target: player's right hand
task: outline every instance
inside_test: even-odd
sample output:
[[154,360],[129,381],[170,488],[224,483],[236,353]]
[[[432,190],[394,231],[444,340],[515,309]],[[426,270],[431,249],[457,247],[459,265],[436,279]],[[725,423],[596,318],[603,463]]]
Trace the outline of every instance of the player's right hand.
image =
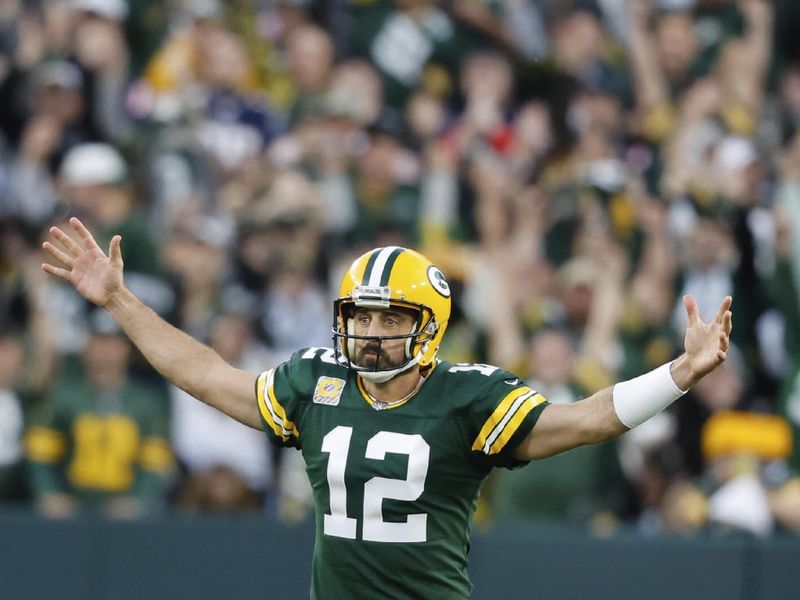
[[[103,252],[90,232],[78,219],[73,217],[70,224],[77,236],[71,236],[58,227],[51,227],[50,232],[57,244],[47,241],[43,242],[43,248],[54,260],[55,264],[43,263],[42,270],[70,282],[82,296],[98,306],[105,307],[116,294],[123,290],[123,264],[120,247],[121,236],[115,235],[110,242],[108,256]],[[76,237],[83,243],[77,241]]]

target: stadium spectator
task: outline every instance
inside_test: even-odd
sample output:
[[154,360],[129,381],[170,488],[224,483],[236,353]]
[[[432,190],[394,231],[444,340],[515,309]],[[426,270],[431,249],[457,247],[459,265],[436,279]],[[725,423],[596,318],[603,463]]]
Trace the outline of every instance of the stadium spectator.
[[[189,497],[200,495],[203,491],[227,486],[214,482],[221,477],[229,483],[243,489],[234,497],[244,496],[257,501],[250,507],[255,509],[263,505],[273,485],[273,452],[263,435],[232,420],[213,408],[198,402],[184,391],[171,385],[170,394],[172,402],[171,423],[171,442],[180,465],[185,469],[187,478],[180,484],[184,489],[178,493],[182,505],[194,504],[204,507],[199,500],[190,501]],[[271,362],[270,356],[264,348],[254,340],[247,319],[234,313],[223,313],[215,317],[210,328],[209,344],[230,363],[247,370]],[[212,505],[219,510],[225,508],[224,502]],[[215,497],[212,492],[206,491],[209,498]]]
[[351,49],[355,54],[369,58],[381,75],[385,92],[386,103],[390,109],[399,110],[405,103],[411,91],[426,79],[436,86],[452,86],[452,76],[464,55],[475,46],[474,38],[465,27],[454,21],[446,11],[432,0],[395,0],[353,7],[354,26],[352,33]]
[[21,331],[13,331],[6,325],[0,329],[0,503],[23,500],[25,487],[23,482],[22,461],[22,437],[24,422],[23,411],[24,403],[17,390],[18,382],[21,377],[24,351]]
[[679,480],[672,484],[665,494],[662,509],[662,528],[666,532],[693,533],[705,529],[746,531],[759,536],[769,535],[777,526],[797,532],[799,524],[800,477],[787,468],[786,459],[792,448],[792,434],[787,422],[779,417],[746,412],[721,410],[710,417],[702,428],[701,439],[705,467],[701,475],[693,481]]
[[210,324],[218,313],[225,308],[225,297],[224,278],[227,265],[225,246],[229,242],[230,233],[222,221],[190,213],[177,219],[162,249],[164,268],[174,277],[178,291],[175,310],[177,321],[188,331],[204,339],[208,338]]
[[143,207],[136,204],[132,189],[128,166],[120,153],[112,146],[100,143],[78,144],[70,150],[65,157],[60,169],[58,182],[65,202],[71,212],[82,215],[90,222],[95,224],[104,237],[112,230],[122,230],[137,248],[130,256],[129,267],[133,272],[152,275],[159,273],[159,259],[156,244],[142,215]]
[[83,95],[84,77],[76,65],[68,61],[54,60],[40,65],[30,74],[30,101],[28,107],[29,112],[19,135],[18,151],[14,157],[7,160],[8,168],[9,188],[4,195],[3,213],[20,217],[31,224],[40,225],[52,217],[57,207],[58,193],[52,177],[59,167],[65,155],[74,145],[95,139],[96,135],[86,116],[86,105]]
[[249,481],[229,466],[219,464],[205,470],[201,470],[191,473],[180,490],[176,502],[178,507],[185,510],[210,514],[233,514],[259,511],[262,506],[262,497],[251,487]]
[[6,265],[0,292],[3,317],[0,321],[0,502],[30,502],[30,495],[24,471],[23,452],[23,438],[24,428],[47,390],[60,357],[53,342],[52,322],[43,301],[47,291],[46,281],[39,276],[37,266],[40,256],[31,246],[31,240],[27,239],[25,228],[19,222],[9,221],[1,224],[0,264]]
[[[617,460],[615,443],[608,442],[604,444],[586,446],[570,452],[538,461],[534,468],[517,471],[498,470],[489,485],[490,503],[493,517],[500,519],[571,522],[608,526],[608,516],[613,522],[622,511],[622,505],[626,498],[623,475]],[[569,338],[563,333],[556,330],[546,330],[537,334],[532,341],[529,355],[530,373],[528,384],[554,403],[572,404],[586,395],[574,379],[574,357]]]
[[173,461],[168,441],[168,401],[160,389],[136,379],[130,372],[131,346],[107,314],[94,311],[90,318],[91,333],[82,357],[80,374],[68,372],[59,379],[32,418],[25,433],[25,454],[29,463],[30,485],[38,509],[44,516],[56,518],[73,517],[81,511],[98,512],[113,518],[137,518],[162,508],[167,478],[171,473]]
[[305,25],[294,30],[288,41],[288,56],[289,70],[298,89],[297,96],[291,111],[291,122],[295,123],[319,116],[324,108],[333,65],[334,49],[329,34],[317,26]]
[[68,51],[84,74],[87,80],[85,95],[91,118],[98,131],[99,139],[108,142],[121,142],[131,134],[129,115],[125,110],[124,98],[130,78],[129,71],[130,49],[125,37],[125,22],[129,13],[128,3],[123,0],[76,0],[72,2],[71,45]]

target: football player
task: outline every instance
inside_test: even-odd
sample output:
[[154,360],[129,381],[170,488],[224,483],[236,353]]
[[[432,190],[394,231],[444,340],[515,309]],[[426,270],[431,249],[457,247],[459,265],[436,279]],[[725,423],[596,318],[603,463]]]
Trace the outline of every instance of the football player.
[[53,239],[42,246],[54,261],[42,269],[71,283],[88,300],[107,309],[151,364],[174,384],[250,427],[262,428],[274,443],[301,449],[314,493],[316,528],[311,597],[333,599],[416,598],[463,599],[471,595],[466,563],[472,517],[481,483],[494,467],[511,468],[582,445],[612,439],[661,411],[725,359],[732,324],[731,297],[725,297],[713,322],[700,321],[696,303],[690,296],[683,299],[688,316],[684,353],[672,362],[632,380],[616,384],[572,405],[552,404],[513,374],[485,364],[455,364],[435,358],[450,316],[451,291],[443,273],[418,252],[398,247],[376,248],[357,259],[345,273],[333,312],[333,348],[303,348],[278,367],[256,375],[233,368],[207,347],[163,321],[125,288],[119,235],[112,238],[107,256],[78,219],[70,220],[77,237],[51,227]]

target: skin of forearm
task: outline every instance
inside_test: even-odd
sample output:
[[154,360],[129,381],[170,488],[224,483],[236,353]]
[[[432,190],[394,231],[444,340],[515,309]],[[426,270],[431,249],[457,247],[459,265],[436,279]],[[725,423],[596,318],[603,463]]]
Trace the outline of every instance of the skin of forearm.
[[608,364],[604,359],[608,354],[607,350],[614,340],[618,324],[622,304],[621,289],[621,284],[612,278],[599,283],[591,309],[584,339],[582,353],[591,357],[601,364]]
[[[749,76],[752,86],[761,86],[769,63],[772,46],[772,33],[773,15],[769,13],[761,18],[754,18],[749,14],[747,18],[746,31],[743,39],[747,48],[746,53],[750,63]],[[747,71],[741,74],[748,75]]]
[[57,363],[57,353],[52,337],[53,328],[49,317],[45,311],[41,309],[38,300],[30,303],[33,310],[31,318],[33,338],[33,360],[23,378],[24,386],[35,392],[42,392],[51,380]]
[[[577,403],[582,409],[577,430],[580,432],[580,445],[597,443],[613,439],[630,430],[621,422],[614,407],[613,394],[613,386],[610,386]],[[688,355],[684,353],[672,362],[670,366],[670,372],[676,385],[682,390],[689,390],[700,378],[692,371]]]
[[553,404],[548,406],[541,415],[535,429],[535,433],[530,434],[517,450],[515,456],[522,460],[535,460],[549,457],[580,446],[607,441],[625,433],[629,429],[618,419],[613,403],[613,387],[607,387],[589,397],[570,405]]
[[132,342],[155,369],[169,381],[192,396],[218,409],[239,421],[254,428],[260,428],[256,405],[253,394],[254,376],[250,382],[247,374],[239,371],[240,377],[234,377],[236,369],[229,365],[213,350],[163,320],[126,288],[114,295],[105,308],[114,318]]
[[[614,407],[613,386],[602,390],[582,401],[586,403],[588,410],[584,419],[587,425],[583,430],[584,444],[596,443],[612,439],[628,431],[628,427],[621,422]],[[696,384],[700,377],[692,371],[688,355],[684,352],[670,364],[670,373],[676,385],[682,390],[688,390]]]
[[696,384],[702,376],[699,376],[692,371],[691,365],[687,354],[683,353],[670,364],[670,373],[677,387],[684,391],[688,390]]
[[105,308],[114,317],[125,333],[154,368],[172,383],[196,397],[205,385],[209,369],[217,360],[221,360],[213,351],[163,320],[126,289],[114,296]]
[[672,252],[672,246],[666,236],[658,240],[654,239],[651,245],[647,249],[645,263],[648,267],[648,271],[661,282],[669,283],[674,279],[676,268],[676,263],[675,256]]
[[652,45],[648,36],[648,32],[638,27],[632,27],[630,41],[630,50],[629,54],[634,77],[637,97],[639,105],[644,108],[651,107],[667,100],[666,85]]
[[581,401],[586,404],[586,416],[584,417],[583,438],[582,445],[603,442],[618,437],[629,430],[619,419],[614,408],[613,397],[613,386],[609,386]]
[[490,359],[493,364],[497,364],[505,368],[513,369],[517,360],[524,355],[524,342],[522,337],[518,311],[513,305],[511,300],[512,294],[509,288],[509,276],[504,269],[500,269],[495,272],[495,285],[489,288],[495,290],[492,294],[492,305],[494,309],[490,311],[489,344]]
[[[618,437],[630,430],[618,417],[614,404],[613,394],[614,386],[609,386],[590,396],[571,405],[554,404],[547,407],[541,415],[534,432],[528,436],[516,453],[517,458],[524,460],[542,459],[580,446],[604,442]],[[676,385],[683,390],[687,390],[699,380],[700,376],[692,372],[688,356],[684,353],[671,363],[670,371]]]

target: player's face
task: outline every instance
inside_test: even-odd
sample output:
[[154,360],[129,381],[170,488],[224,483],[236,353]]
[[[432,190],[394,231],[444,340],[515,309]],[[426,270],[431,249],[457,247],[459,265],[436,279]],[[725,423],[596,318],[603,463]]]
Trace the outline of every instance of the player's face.
[[[416,320],[412,315],[403,312],[392,310],[377,310],[357,309],[354,314],[355,334],[361,336],[394,336],[407,334],[411,332]],[[389,369],[399,367],[406,362],[405,351],[406,339],[394,340],[355,340],[355,364],[370,369]]]

